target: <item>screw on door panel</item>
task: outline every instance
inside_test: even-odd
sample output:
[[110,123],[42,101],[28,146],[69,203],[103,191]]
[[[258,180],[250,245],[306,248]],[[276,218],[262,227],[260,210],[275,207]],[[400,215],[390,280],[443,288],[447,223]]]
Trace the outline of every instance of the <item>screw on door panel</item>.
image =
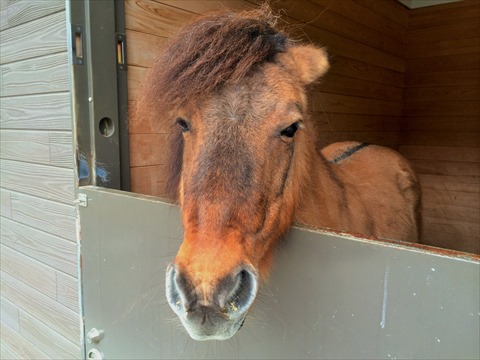
[[92,348],[94,349],[90,349],[87,354],[87,359],[103,360],[103,355],[98,349]]
[[91,328],[86,334],[86,338],[89,343],[97,344],[103,339],[104,335],[104,331],[100,329],[95,328]]

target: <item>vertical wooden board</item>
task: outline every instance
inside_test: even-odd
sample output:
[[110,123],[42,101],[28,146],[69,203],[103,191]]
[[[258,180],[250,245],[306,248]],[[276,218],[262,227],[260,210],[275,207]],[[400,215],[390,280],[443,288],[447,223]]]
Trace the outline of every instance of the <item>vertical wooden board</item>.
[[54,94],[36,95],[4,98],[0,98],[0,127],[4,129],[18,129],[33,130],[37,129],[46,130],[72,130],[71,101],[69,93],[56,93]]
[[3,359],[34,359],[38,360],[43,359],[49,359],[51,358],[41,351],[34,345],[14,330],[7,325],[2,321],[0,321],[1,342],[0,347],[0,357]]
[[19,308],[24,310],[47,326],[62,334],[64,337],[75,344],[79,343],[80,337],[80,315],[65,307],[54,300],[46,296],[41,292],[26,285],[7,274],[2,271],[1,282],[2,295],[16,304]]
[[56,299],[56,279],[55,270],[39,262],[5,246],[1,245],[1,257],[2,271],[8,274],[18,282],[20,282],[41,292],[52,299]]
[[52,200],[70,204],[74,201],[75,194],[74,187],[74,173],[73,169],[67,169],[31,163],[25,163],[17,161],[3,160],[0,165],[2,174],[0,181],[1,187],[35,196],[41,197],[48,200]]
[[66,30],[66,13],[63,11],[5,30],[1,32],[2,55],[0,59],[0,64],[3,64],[61,52],[65,51],[67,47]]
[[3,322],[17,332],[19,332],[19,310],[17,306],[6,298],[0,295],[0,318],[2,322]]
[[76,211],[75,206],[51,201],[40,198],[19,193],[13,192],[11,195],[11,208],[12,214],[11,219],[15,221],[74,242],[76,241]]
[[20,334],[26,339],[36,346],[43,352],[53,359],[81,359],[83,356],[81,348],[76,344],[68,340],[60,333],[54,330],[24,311],[20,311]]
[[59,272],[56,273],[57,287],[57,301],[63,305],[69,308],[75,312],[79,313],[80,306],[79,293],[79,278],[75,277]]
[[15,26],[35,20],[39,18],[47,16],[53,13],[61,11],[65,9],[65,5],[64,1],[54,0],[30,1],[2,0],[2,21],[0,26],[0,30],[4,30],[6,28]]
[[5,64],[0,66],[0,75],[2,78],[2,86],[0,90],[0,96],[9,96],[69,91],[70,87],[70,81],[68,73],[68,59],[66,51],[62,53],[51,55]]
[[1,244],[5,245],[27,256],[37,260],[55,269],[66,273],[72,276],[77,276],[78,272],[78,265],[77,244],[75,243],[16,222],[6,218],[2,218],[0,225],[1,235]]

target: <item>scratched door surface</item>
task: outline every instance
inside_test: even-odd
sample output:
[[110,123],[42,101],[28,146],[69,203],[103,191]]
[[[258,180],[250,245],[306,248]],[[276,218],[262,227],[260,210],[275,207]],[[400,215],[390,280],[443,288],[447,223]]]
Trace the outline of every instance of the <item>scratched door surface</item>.
[[368,358],[479,359],[479,337],[480,301],[479,297],[480,267],[477,260],[458,254],[451,256],[408,247],[356,239],[294,228],[279,250],[270,282],[262,286],[257,300],[242,329],[229,341],[197,342],[189,338],[165,300],[164,275],[167,263],[173,259],[182,237],[178,208],[153,198],[91,187],[79,190],[88,196],[87,207],[80,206],[83,298],[86,331],[95,328],[105,331],[103,338],[99,343],[86,344],[87,355],[118,359],[177,358],[252,358],[299,359]]

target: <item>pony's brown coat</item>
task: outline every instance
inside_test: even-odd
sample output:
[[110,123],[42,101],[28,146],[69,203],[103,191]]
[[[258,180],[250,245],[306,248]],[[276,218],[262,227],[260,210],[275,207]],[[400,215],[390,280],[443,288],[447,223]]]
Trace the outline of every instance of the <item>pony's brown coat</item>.
[[325,50],[313,46],[296,44],[275,27],[275,18],[267,7],[257,11],[242,13],[219,13],[202,17],[184,28],[168,45],[152,70],[135,115],[151,122],[157,121],[170,131],[170,187],[182,206],[182,218],[185,230],[184,240],[175,259],[174,274],[179,274],[191,293],[202,299],[202,304],[214,304],[217,285],[241,267],[253,268],[262,277],[267,276],[272,262],[276,242],[287,231],[293,222],[378,237],[415,241],[418,237],[418,209],[420,198],[418,182],[408,162],[393,150],[377,146],[368,146],[335,163],[331,161],[358,144],[349,142],[332,145],[319,152],[316,145],[317,134],[307,112],[306,86],[319,77],[329,68]]

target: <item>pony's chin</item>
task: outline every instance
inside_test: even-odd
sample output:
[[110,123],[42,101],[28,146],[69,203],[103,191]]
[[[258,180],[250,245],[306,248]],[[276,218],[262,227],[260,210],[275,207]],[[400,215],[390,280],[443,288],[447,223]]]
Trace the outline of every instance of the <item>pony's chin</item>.
[[207,331],[201,328],[194,328],[187,322],[182,318],[181,319],[182,323],[190,336],[194,340],[198,341],[219,340],[227,340],[234,336],[238,331],[242,327],[245,320],[245,316],[234,323],[229,323],[221,324],[224,326],[219,326],[219,328],[213,331]]

